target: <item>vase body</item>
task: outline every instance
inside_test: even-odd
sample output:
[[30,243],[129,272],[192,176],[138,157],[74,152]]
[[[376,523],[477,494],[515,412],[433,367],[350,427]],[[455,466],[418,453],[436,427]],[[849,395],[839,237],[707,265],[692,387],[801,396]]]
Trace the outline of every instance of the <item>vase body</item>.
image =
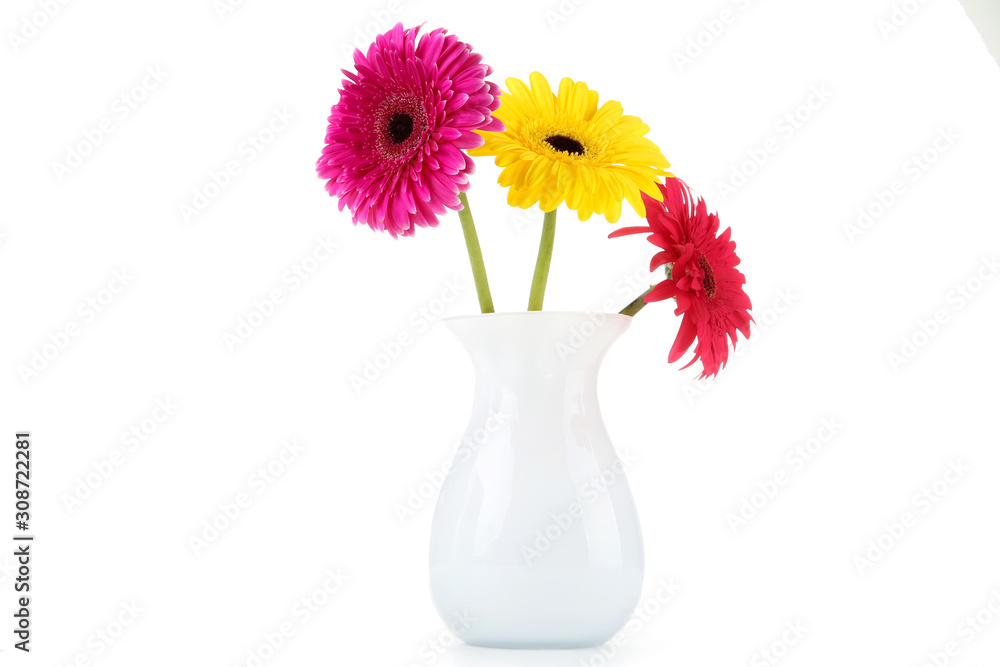
[[432,523],[430,553],[430,581],[434,603],[441,616],[462,640],[471,645],[507,648],[571,648],[602,644],[623,627],[638,601],[643,579],[643,549],[638,519],[623,465],[606,431],[598,403],[597,374],[606,351],[632,321],[625,315],[543,312],[454,317],[445,323],[463,344],[472,359],[476,381],[471,421],[440,492]]

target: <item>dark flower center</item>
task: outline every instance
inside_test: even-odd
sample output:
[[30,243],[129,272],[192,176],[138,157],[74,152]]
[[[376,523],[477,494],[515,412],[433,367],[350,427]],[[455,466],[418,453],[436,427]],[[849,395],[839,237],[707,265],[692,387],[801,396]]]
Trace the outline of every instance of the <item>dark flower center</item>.
[[703,256],[698,259],[698,264],[704,273],[702,280],[702,285],[706,292],[707,298],[711,299],[714,297],[716,290],[716,285],[713,271],[711,266],[707,259]]
[[584,146],[578,141],[570,137],[562,135],[551,135],[543,140],[550,145],[554,150],[568,153],[571,155],[583,155],[585,151]]
[[394,144],[400,144],[406,141],[412,135],[414,124],[412,116],[406,113],[396,112],[390,117],[388,125],[388,132],[391,139]]

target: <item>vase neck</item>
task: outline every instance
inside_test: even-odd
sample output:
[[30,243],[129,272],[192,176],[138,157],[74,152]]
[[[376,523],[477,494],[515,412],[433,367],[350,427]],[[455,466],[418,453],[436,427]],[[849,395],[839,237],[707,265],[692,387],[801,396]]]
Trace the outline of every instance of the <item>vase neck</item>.
[[448,319],[446,324],[468,351],[478,375],[486,374],[503,377],[530,375],[554,378],[584,372],[596,373],[601,361],[613,342],[629,327],[632,317],[603,313],[543,312],[496,314]]

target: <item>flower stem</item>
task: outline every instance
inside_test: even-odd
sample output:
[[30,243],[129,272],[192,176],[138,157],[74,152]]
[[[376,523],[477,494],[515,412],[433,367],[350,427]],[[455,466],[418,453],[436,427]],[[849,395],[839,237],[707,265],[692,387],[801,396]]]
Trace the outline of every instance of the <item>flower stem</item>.
[[556,210],[544,213],[543,229],[529,298],[528,311],[541,311],[543,303],[554,243],[556,216]]
[[630,304],[620,311],[620,314],[624,315],[633,316],[643,309],[647,304],[644,299],[646,295],[653,291],[656,285],[653,285],[634,300]]
[[462,226],[471,264],[473,276],[482,313],[495,313],[481,249],[468,200],[465,192],[460,192],[458,196],[464,207],[459,211],[459,216]]

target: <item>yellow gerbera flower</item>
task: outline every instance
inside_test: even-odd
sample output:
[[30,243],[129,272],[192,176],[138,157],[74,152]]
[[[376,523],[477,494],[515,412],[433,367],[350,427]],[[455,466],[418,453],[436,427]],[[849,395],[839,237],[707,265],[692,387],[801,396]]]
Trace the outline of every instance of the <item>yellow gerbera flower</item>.
[[624,115],[620,102],[608,101],[598,108],[598,93],[589,89],[585,83],[563,78],[556,96],[543,76],[535,71],[530,76],[530,88],[514,77],[506,80],[509,91],[501,94],[501,107],[492,113],[507,127],[504,132],[476,131],[485,138],[484,146],[468,151],[473,156],[495,156],[496,165],[504,168],[497,182],[508,189],[508,204],[525,209],[539,202],[542,212],[554,211],[564,200],[568,208],[577,211],[580,220],[587,220],[594,213],[603,214],[609,222],[618,222],[622,200],[626,199],[642,218],[646,215],[640,191],[662,202],[657,178],[671,176],[666,170],[670,165],[655,144],[644,136],[650,129],[638,117]]

